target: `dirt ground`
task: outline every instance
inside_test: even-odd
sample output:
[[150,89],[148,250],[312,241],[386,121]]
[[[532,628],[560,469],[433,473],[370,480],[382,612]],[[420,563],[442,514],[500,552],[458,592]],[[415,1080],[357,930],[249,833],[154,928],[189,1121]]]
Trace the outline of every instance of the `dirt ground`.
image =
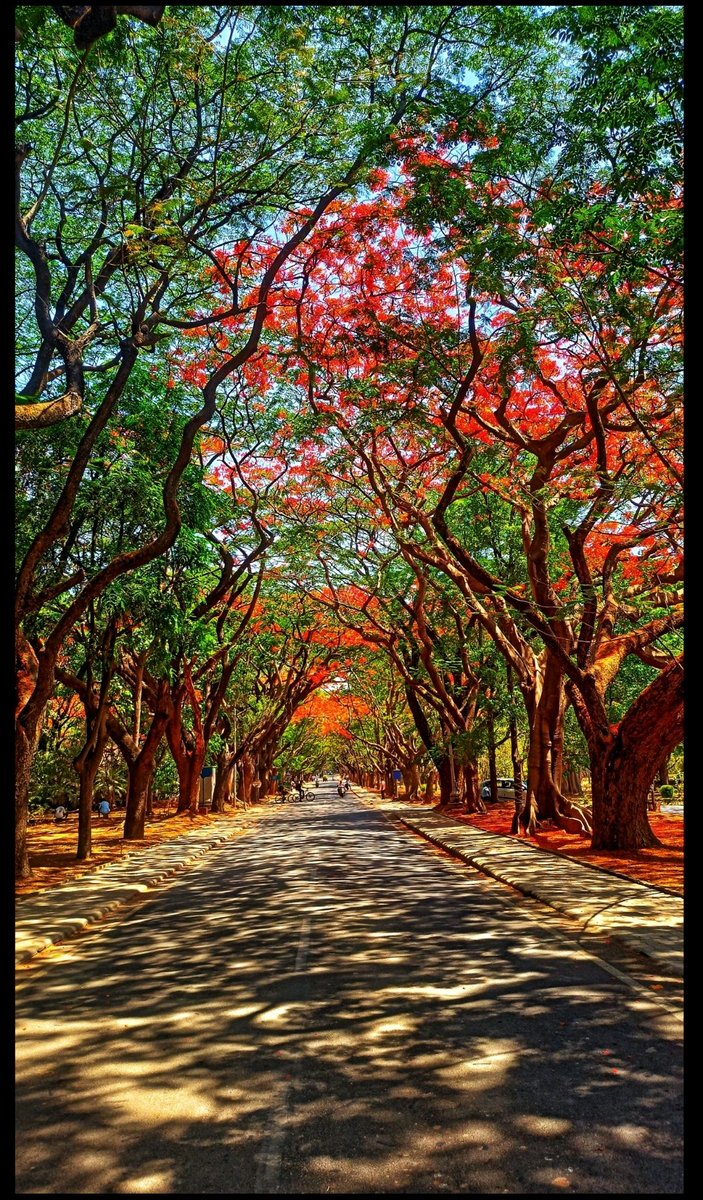
[[[224,815],[177,816],[173,810],[157,810],[152,820],[147,822],[144,839],[127,843],[122,839],[123,814],[114,813],[108,818],[92,817],[93,855],[88,861],[76,860],[77,818],[75,814],[58,824],[53,818],[44,818],[29,826],[29,854],[32,876],[16,884],[17,895],[33,894],[69,882],[79,876],[120,859],[131,851],[146,848],[177,836],[198,825],[216,826],[224,822],[231,832],[244,833],[270,805],[263,805],[246,811],[229,809]],[[678,895],[684,895],[684,816],[650,813],[650,823],[663,848],[631,852],[591,852],[588,838],[566,834],[556,829],[543,830],[530,840],[536,845],[557,853],[672,892]],[[487,831],[509,836],[513,809],[512,801],[491,806],[486,814],[467,815],[456,813],[451,814]]]

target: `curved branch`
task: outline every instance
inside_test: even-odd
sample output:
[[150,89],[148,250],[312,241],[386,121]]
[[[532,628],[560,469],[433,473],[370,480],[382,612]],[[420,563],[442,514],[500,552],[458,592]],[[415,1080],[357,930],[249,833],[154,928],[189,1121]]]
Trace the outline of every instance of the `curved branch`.
[[83,396],[75,391],[68,391],[64,396],[54,400],[25,404],[15,404],[15,429],[19,430],[44,428],[56,424],[77,414],[83,406]]

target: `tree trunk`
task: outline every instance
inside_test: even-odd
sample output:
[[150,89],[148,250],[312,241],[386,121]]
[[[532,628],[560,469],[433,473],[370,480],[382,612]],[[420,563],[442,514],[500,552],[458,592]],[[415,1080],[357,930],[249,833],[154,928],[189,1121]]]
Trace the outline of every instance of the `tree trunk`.
[[103,679],[99,697],[96,697],[92,682],[88,682],[86,694],[83,698],[86,723],[86,735],[83,747],[73,761],[79,777],[79,820],[77,854],[78,860],[85,860],[91,856],[92,848],[92,810],[95,780],[108,739],[107,722],[107,690],[112,672],[111,668]]
[[[550,821],[567,832],[586,835],[592,831],[587,813],[566,799],[561,790],[564,726],[566,699],[563,683],[563,671],[552,654],[547,651],[545,655],[542,685],[531,715],[528,769],[528,795],[519,823],[528,832],[533,833],[537,819]],[[533,796],[536,807],[535,813],[532,803]]]
[[[73,762],[79,777],[79,820],[77,854],[78,861],[88,859],[92,852],[92,810],[95,779],[101,763],[108,737],[105,721],[105,711],[89,722],[85,745]],[[96,718],[98,723],[98,730],[92,729]]]
[[143,745],[138,754],[134,753],[135,746],[132,739],[125,739],[124,730],[114,723],[109,724],[110,731],[127,763],[129,776],[123,839],[127,840],[143,838],[146,813],[148,787],[156,768],[157,754],[171,714],[171,705],[166,681],[161,681],[158,688],[154,715]]
[[424,791],[424,800],[429,803],[433,801],[435,794],[435,790],[437,779],[437,773],[434,767],[431,766],[425,770],[423,777]]
[[683,656],[665,668],[637,699],[606,745],[593,742],[591,755],[593,796],[593,849],[636,850],[661,844],[651,830],[647,814],[647,796],[658,771],[674,749],[683,740]]
[[491,791],[491,798],[494,803],[497,801],[497,771],[496,760],[495,727],[494,718],[492,710],[489,705],[487,712],[488,752],[488,768]]
[[19,626],[16,631],[16,687],[15,764],[15,870],[16,878],[28,878],[31,874],[27,845],[28,808],[32,766],[42,725],[45,708],[53,689],[56,656],[47,657],[44,651],[40,661],[22,630]]
[[146,810],[145,815],[146,819],[153,819],[153,802],[155,782],[155,770],[150,777],[147,789],[146,802]]
[[414,800],[418,797],[420,785],[420,779],[418,767],[414,766],[401,768],[406,795],[409,800]]
[[17,879],[23,879],[31,876],[27,844],[28,802],[32,765],[35,747],[31,738],[18,721],[16,733],[15,766],[15,874]]
[[581,780],[581,770],[579,766],[571,764],[567,764],[564,769],[564,782],[563,789],[567,795],[574,795],[583,796]]
[[178,815],[189,812],[193,815],[197,815],[200,793],[200,775],[205,759],[205,746],[200,747],[196,745],[189,747],[180,738],[177,742],[174,738],[169,744],[177,769],[179,781],[179,792],[177,808]]
[[515,787],[514,794],[514,811],[511,829],[511,834],[518,834],[521,828],[520,819],[525,803],[525,798],[522,786],[523,781],[522,772],[522,766],[519,747],[519,738],[516,714],[511,712],[509,726],[512,768]]
[[440,793],[440,798],[437,807],[440,809],[448,808],[452,802],[452,774],[450,762],[448,756],[443,758],[436,764],[439,781]]
[[223,813],[225,809],[225,804],[230,802],[232,797],[234,773],[234,762],[233,755],[225,749],[216,758],[217,769],[211,809],[212,813]]
[[246,753],[242,758],[240,763],[241,785],[241,795],[245,807],[252,803],[252,786],[254,775],[254,765],[250,756]]
[[143,750],[133,761],[128,761],[128,785],[124,831],[124,840],[132,840],[144,838],[148,789],[155,769],[155,752],[145,754]]
[[474,760],[464,764],[462,769],[464,788],[464,802],[466,811],[470,813],[487,811],[480,794],[480,785],[478,765]]
[[557,823],[560,805],[561,795],[557,778],[561,773],[560,749],[563,742],[564,694],[563,689],[563,673],[551,654],[546,653],[544,676],[541,692],[535,708],[534,720],[530,733],[530,757],[528,774],[530,786],[534,793],[537,805],[538,820],[550,820]]

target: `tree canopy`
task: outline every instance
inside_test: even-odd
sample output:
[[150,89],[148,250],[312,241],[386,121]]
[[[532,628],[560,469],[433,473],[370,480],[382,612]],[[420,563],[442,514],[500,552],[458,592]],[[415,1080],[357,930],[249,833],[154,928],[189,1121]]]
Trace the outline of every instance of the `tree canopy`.
[[[265,796],[278,774],[341,764],[370,780],[401,767],[408,792],[438,787],[440,805],[480,806],[479,767],[512,749],[511,773],[529,784],[520,828],[551,819],[610,848],[652,844],[645,803],[653,777],[682,737],[682,11],[680,6],[213,6],[67,8],[19,6],[17,21],[16,245],[17,249],[17,718],[16,871],[27,874],[26,817],[51,776],[46,755],[71,766],[81,804],[79,854],[89,855],[91,798],[118,749],[126,794],[125,836],[140,837],[167,747],[180,809],[194,809],[203,763],[218,764],[215,804]],[[564,780],[576,760],[590,769],[591,807],[572,803]]]

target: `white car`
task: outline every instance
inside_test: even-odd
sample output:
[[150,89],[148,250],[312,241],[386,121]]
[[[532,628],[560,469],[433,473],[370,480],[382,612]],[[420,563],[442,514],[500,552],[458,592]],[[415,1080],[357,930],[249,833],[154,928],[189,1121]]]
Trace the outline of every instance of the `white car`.
[[[496,780],[497,786],[497,800],[513,800],[515,792],[515,784],[513,778],[499,778]],[[492,800],[490,779],[481,783],[481,796],[484,801],[488,801]],[[523,794],[527,793],[527,786],[524,782],[522,785]]]

